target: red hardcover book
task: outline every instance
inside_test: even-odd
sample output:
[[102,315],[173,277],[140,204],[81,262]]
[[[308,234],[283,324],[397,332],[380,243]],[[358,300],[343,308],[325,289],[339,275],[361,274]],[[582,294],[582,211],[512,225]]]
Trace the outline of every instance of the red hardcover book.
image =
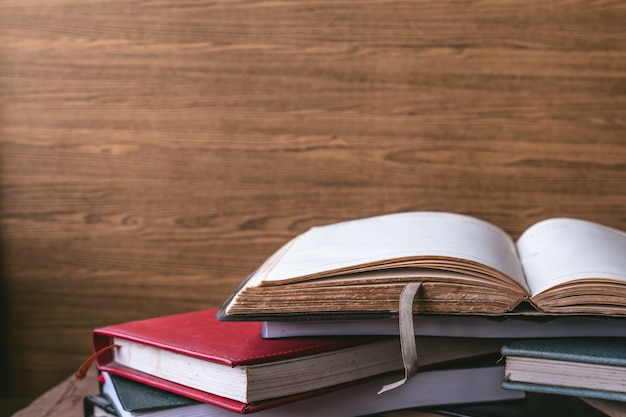
[[[95,352],[114,344],[113,348],[102,351],[96,362],[99,369],[162,389],[241,413],[249,413],[325,392],[371,377],[403,369],[399,340],[394,337],[317,337],[274,339],[262,339],[261,334],[262,322],[221,322],[216,319],[216,309],[212,309],[135,321],[103,327],[93,331],[93,346]],[[500,351],[501,341],[488,339],[469,339],[423,338],[420,344],[420,365],[426,366]]]
[[256,411],[325,391],[326,388],[352,381],[356,377],[361,379],[403,368],[397,341],[392,339],[376,337],[304,338],[277,340],[266,340],[261,337],[262,322],[220,322],[215,318],[216,309],[146,319],[108,326],[93,331],[93,348],[97,351],[112,344],[117,346],[101,353],[96,362],[99,369],[159,388],[241,413]]

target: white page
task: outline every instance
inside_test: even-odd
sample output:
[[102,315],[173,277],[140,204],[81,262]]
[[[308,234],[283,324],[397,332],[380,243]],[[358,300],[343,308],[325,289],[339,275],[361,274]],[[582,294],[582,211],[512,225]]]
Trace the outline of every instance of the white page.
[[554,218],[541,221],[527,229],[517,241],[518,251],[531,292],[534,295],[554,286],[571,280],[589,278],[605,278],[626,281],[626,232],[583,220],[566,218]]
[[436,212],[407,212],[379,216],[316,227],[295,238],[260,268],[255,284],[261,280],[276,282],[294,277],[317,273],[332,269],[339,269],[361,264],[380,262],[395,258],[424,257],[449,257],[469,260],[481,263],[500,271],[518,282],[525,289],[526,285],[513,240],[502,230],[494,225],[476,218],[459,214]]

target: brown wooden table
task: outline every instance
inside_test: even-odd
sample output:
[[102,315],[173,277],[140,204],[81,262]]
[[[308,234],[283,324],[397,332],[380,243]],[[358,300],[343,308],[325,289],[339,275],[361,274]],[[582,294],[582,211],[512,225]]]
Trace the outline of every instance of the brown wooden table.
[[46,392],[35,400],[29,405],[15,413],[12,417],[42,417],[46,416],[65,417],[83,417],[83,398],[88,395],[96,394],[98,392],[97,373],[92,368],[84,379],[78,379],[73,375],[69,377],[59,384]]

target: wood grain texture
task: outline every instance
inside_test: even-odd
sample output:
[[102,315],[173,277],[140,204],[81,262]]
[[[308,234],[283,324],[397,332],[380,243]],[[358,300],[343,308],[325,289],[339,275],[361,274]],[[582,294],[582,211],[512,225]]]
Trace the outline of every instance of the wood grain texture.
[[549,216],[575,216],[626,229],[626,30],[626,2],[616,1],[342,1],[3,0],[0,4],[0,219],[5,358],[0,364],[6,371],[5,395],[34,397],[64,379],[90,354],[90,330],[102,325],[219,305],[241,280],[286,240],[314,225],[401,210],[443,210],[467,213],[495,223],[515,237],[533,222]]

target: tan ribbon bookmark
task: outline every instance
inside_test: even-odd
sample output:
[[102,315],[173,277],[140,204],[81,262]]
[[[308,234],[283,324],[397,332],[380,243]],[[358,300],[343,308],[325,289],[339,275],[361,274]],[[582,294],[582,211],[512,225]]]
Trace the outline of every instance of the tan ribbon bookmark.
[[383,386],[378,394],[394,389],[402,385],[417,372],[418,364],[418,360],[413,319],[413,301],[422,283],[420,282],[406,284],[401,294],[399,305],[399,328],[402,357],[405,371],[405,377],[398,381]]

